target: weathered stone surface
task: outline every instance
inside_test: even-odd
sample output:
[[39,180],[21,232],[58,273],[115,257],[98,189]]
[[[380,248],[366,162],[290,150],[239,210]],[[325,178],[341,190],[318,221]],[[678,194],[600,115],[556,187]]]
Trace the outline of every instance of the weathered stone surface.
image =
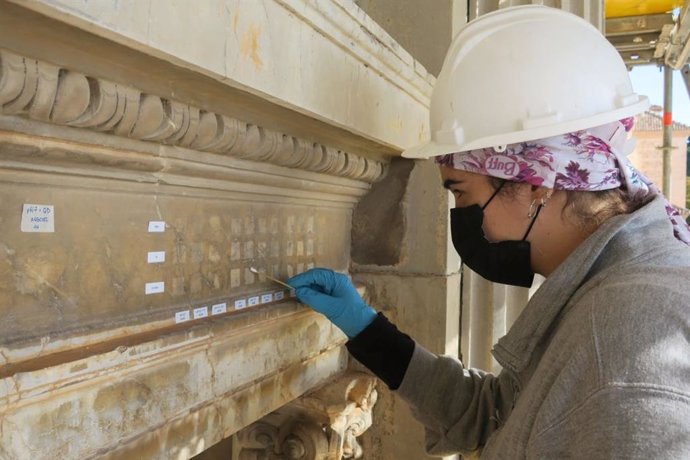
[[326,122],[398,149],[414,145],[428,136],[427,109],[433,78],[377,24],[352,2],[335,0],[315,2],[302,0],[277,0],[257,1],[233,0],[213,1],[201,7],[195,3],[128,0],[114,3],[84,2],[77,0],[32,0],[15,2],[24,7],[113,41],[206,75],[227,85],[270,99],[277,104]]
[[[400,244],[394,252],[394,257],[379,258],[375,257],[376,252],[371,252],[362,257],[358,252],[353,253],[354,270],[364,272],[400,272],[409,276],[446,275],[458,273],[460,262],[459,257],[450,243],[449,211],[450,207],[449,192],[442,187],[440,172],[433,161],[423,160],[415,160],[413,169],[408,172],[409,166],[402,166],[396,169],[393,176],[378,184],[372,192],[381,197],[380,202],[384,209],[394,220],[387,221],[379,216],[372,216],[373,212],[367,213],[356,213],[357,220],[352,224],[359,233],[369,232],[363,243],[379,238],[384,240],[390,237],[389,231],[395,234]],[[376,209],[377,202],[366,197],[359,206]],[[388,222],[393,222],[402,228],[391,229]],[[398,203],[392,198],[402,196]]]
[[0,49],[0,114],[15,114],[60,125],[83,127],[147,141],[153,141],[254,160],[373,182],[382,176],[385,166],[381,162],[287,135],[173,100],[144,93],[136,88],[114,83],[108,80],[94,78]]
[[[348,364],[342,334],[322,317],[286,299],[235,310],[233,301],[282,290],[252,277],[247,269],[255,264],[283,278],[317,264],[348,271],[353,207],[384,172],[389,156],[427,137],[427,105],[433,78],[352,2],[289,0],[244,1],[226,0],[199,5],[153,1],[85,2],[66,0],[0,1],[0,259],[0,311],[7,319],[0,327],[0,458],[189,458],[342,373]],[[24,204],[53,205],[55,232],[35,233],[20,231]],[[430,246],[415,246],[409,235],[423,230],[424,222],[406,221],[403,250],[396,256],[402,272],[415,273],[417,260]],[[448,271],[446,254],[435,252],[420,268],[442,279]],[[406,292],[403,277],[374,278],[378,287]],[[228,312],[194,320],[195,309],[226,303]],[[434,169],[414,169],[409,180],[413,185],[425,180]],[[165,251],[165,263],[149,264],[146,258],[150,251]],[[376,290],[377,301],[388,311],[397,300]],[[163,293],[145,294],[146,282],[165,282]],[[165,233],[148,233],[150,221],[165,221]],[[425,198],[404,196],[405,213]],[[441,200],[429,215],[435,220],[446,203]],[[382,447],[396,447],[391,437],[382,437]],[[193,319],[176,323],[180,310]],[[437,240],[447,239],[447,233],[434,230]],[[397,421],[397,411],[385,419]],[[361,271],[378,271],[368,264]]]
[[283,459],[328,460],[340,460],[344,458],[366,458],[358,438],[372,426],[372,410],[377,400],[376,378],[364,373],[349,371],[331,381],[326,385],[303,396],[257,421],[203,453],[194,458],[198,460],[211,460],[223,458],[256,459],[274,460]]
[[407,51],[432,74],[437,76],[441,69],[446,52],[452,37],[452,20],[453,0],[437,0],[430,2],[423,0],[355,0],[358,6],[365,10],[369,16],[379,24]]
[[[0,189],[2,204],[0,267],[7,282],[0,287],[0,307],[7,320],[0,327],[3,346],[22,340],[123,326],[132,321],[166,321],[172,325],[175,311],[227,301],[231,312],[235,300],[276,288],[258,280],[248,269],[254,265],[279,277],[288,277],[318,264],[343,269],[347,267],[347,255],[341,250],[347,247],[350,212],[346,208],[312,207],[252,201],[249,195],[241,203],[219,193],[214,196],[199,196],[159,185],[130,189],[126,182],[114,181],[95,188],[68,182],[54,176],[44,178],[45,186],[18,172],[0,175],[0,180],[8,181]],[[22,207],[26,203],[54,205],[55,233],[27,233],[20,231]],[[165,292],[146,295],[145,284],[152,282],[165,282]],[[165,263],[147,263],[148,251],[165,251]],[[150,221],[165,221],[165,232],[152,234],[147,228]],[[4,146],[0,154],[6,154],[10,146]]]
[[[188,458],[343,371],[348,363],[341,333],[319,315],[299,309],[287,300],[288,292],[252,274],[248,267],[257,267],[283,279],[319,264],[347,270],[352,207],[369,186],[364,179],[367,165],[342,155],[341,165],[331,166],[310,152],[282,157],[292,168],[260,163],[184,148],[214,137],[155,127],[156,136],[180,145],[153,145],[148,135],[126,140],[112,135],[124,118],[114,124],[107,121],[115,112],[100,108],[105,99],[92,99],[95,83],[83,88],[77,77],[58,120],[52,117],[59,105],[48,111],[33,103],[39,93],[23,98],[28,76],[6,72],[0,86],[14,115],[0,115],[0,201],[5,211],[0,213],[0,274],[5,282],[0,289],[0,310],[8,320],[1,325],[0,362],[0,458],[54,455],[69,459],[105,456],[116,458]],[[245,137],[255,143],[239,154],[256,160],[273,158],[279,137],[251,126]],[[46,233],[27,232],[22,223],[26,204],[50,206],[54,229]],[[190,122],[198,116],[190,107],[172,107],[149,126]],[[147,257],[151,251],[166,253],[162,263],[150,263]],[[164,288],[147,295],[146,286],[153,281],[163,283]],[[103,123],[111,134],[101,134],[88,119]],[[71,131],[62,126],[77,121],[87,130]],[[28,61],[3,52],[3,62]],[[212,307],[224,304],[226,311],[211,317]],[[12,90],[11,81],[22,81],[22,90]],[[152,222],[162,222],[159,232],[150,231]],[[185,312],[190,320],[179,323],[178,313]],[[155,113],[157,98],[146,96]],[[44,124],[35,113],[51,114]],[[139,110],[132,126],[137,127],[143,112]],[[326,171],[335,172],[337,177],[326,179]],[[97,107],[86,118],[87,107]],[[85,93],[87,104],[76,95]]]
[[394,159],[388,169],[385,179],[374,185],[369,193],[359,202],[355,208],[353,216],[352,241],[352,259],[355,264],[365,265],[392,266],[402,262],[401,255],[405,233],[405,220],[403,199],[414,163],[403,159]]
[[58,457],[63,458],[90,458],[106,454],[111,458],[188,458],[341,372],[347,364],[347,352],[338,346],[345,337],[319,315],[300,309],[286,315],[285,306],[281,315],[261,315],[239,321],[229,318],[199,324],[192,329],[170,333],[140,345],[119,348],[99,355],[10,377],[13,386],[1,395],[0,458],[13,459]]
[[[0,304],[11,310],[1,312],[7,319],[0,327],[0,336],[5,344],[20,339],[41,336],[59,331],[63,333],[97,326],[113,326],[135,317],[164,318],[156,313],[166,310],[171,320],[174,311],[220,301],[230,302],[235,298],[274,289],[248,271],[250,266],[265,269],[277,277],[288,277],[313,266],[315,262],[343,267],[343,260],[328,251],[339,227],[345,231],[349,216],[327,211],[320,213],[305,209],[255,204],[250,206],[196,199],[182,199],[158,194],[139,198],[134,206],[126,193],[107,193],[79,189],[41,190],[34,186],[16,185],[0,189],[0,198],[8,211],[3,218],[2,232],[4,241],[0,257],[11,282],[1,287]],[[18,230],[22,204],[28,202],[55,205],[56,230],[54,234],[23,234]],[[153,220],[165,220],[167,229],[164,234],[147,233],[147,224]],[[146,282],[165,281],[165,293],[145,295]],[[166,251],[166,262],[159,264],[147,263],[147,251]],[[330,230],[326,227],[328,220],[334,224]],[[319,241],[318,234],[323,234],[326,241]]]

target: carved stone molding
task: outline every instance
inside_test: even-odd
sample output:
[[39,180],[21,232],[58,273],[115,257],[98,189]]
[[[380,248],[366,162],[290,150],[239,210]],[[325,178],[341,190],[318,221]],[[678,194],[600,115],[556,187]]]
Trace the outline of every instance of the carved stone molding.
[[349,355],[342,345],[345,339],[326,319],[315,313],[285,305],[282,314],[265,315],[258,312],[248,317],[197,324],[193,331],[176,330],[139,344],[126,344],[72,361],[66,356],[45,357],[36,369],[27,369],[0,380],[0,459],[52,458],[69,459],[178,459],[189,458],[311,390],[327,383],[346,369]]
[[0,114],[24,116],[34,120],[104,132],[134,139],[177,146],[200,151],[218,154],[370,182],[378,180],[386,170],[384,163],[254,125],[177,101],[145,93],[135,88],[99,78],[95,78],[41,61],[0,50]]
[[372,410],[377,400],[376,379],[369,375],[357,372],[348,372],[326,386],[301,398],[283,407],[235,434],[232,439],[233,458],[245,460],[272,459],[313,460],[339,460],[345,458],[363,458],[363,450],[357,439],[372,425]]

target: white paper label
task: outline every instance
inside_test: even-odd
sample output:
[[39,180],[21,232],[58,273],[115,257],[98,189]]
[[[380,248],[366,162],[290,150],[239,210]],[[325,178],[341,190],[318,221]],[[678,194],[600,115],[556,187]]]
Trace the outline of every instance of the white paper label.
[[152,294],[163,293],[165,290],[165,283],[163,282],[152,282],[150,283],[146,283],[145,288],[145,294],[147,295]]
[[158,263],[162,263],[165,262],[165,251],[158,251],[154,252],[148,252],[147,259],[150,264]]
[[165,232],[165,222],[163,221],[150,221],[148,225],[148,232]]
[[54,205],[23,204],[23,208],[20,228],[22,232],[29,232],[54,233]]
[[212,307],[212,315],[216,315],[226,313],[227,311],[227,307],[226,303],[221,303],[219,304],[214,304]]
[[284,298],[284,291],[278,291],[274,293],[274,298],[276,301],[283,300]]
[[263,294],[261,297],[261,304],[269,303],[273,301],[273,294],[271,293],[267,294]]
[[180,311],[175,314],[175,323],[179,323],[191,320],[190,319],[190,312],[188,311]]
[[234,308],[237,310],[245,308],[247,305],[246,299],[239,299],[234,302]]
[[193,315],[194,319],[198,319],[208,317],[208,307],[204,306],[204,307],[195,308],[193,311]]
[[258,296],[253,296],[248,299],[248,306],[255,306],[259,304],[260,302],[260,297]]

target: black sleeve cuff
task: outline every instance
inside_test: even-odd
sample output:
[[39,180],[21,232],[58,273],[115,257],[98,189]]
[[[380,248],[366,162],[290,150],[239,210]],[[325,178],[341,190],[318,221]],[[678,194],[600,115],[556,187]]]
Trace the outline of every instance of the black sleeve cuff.
[[352,355],[356,359],[369,369],[391,389],[396,390],[400,385],[406,372],[414,351],[415,343],[409,336],[399,331],[382,313],[379,313],[370,325],[347,343],[347,348]]

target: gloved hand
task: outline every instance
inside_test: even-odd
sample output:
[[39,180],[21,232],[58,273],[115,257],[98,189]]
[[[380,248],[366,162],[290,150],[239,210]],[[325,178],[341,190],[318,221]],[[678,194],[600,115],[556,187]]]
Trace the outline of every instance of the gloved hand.
[[323,314],[350,338],[354,337],[371,324],[377,315],[376,311],[364,302],[347,276],[324,268],[314,268],[288,279],[287,283],[294,288],[297,298],[302,302],[310,306],[314,310]]

